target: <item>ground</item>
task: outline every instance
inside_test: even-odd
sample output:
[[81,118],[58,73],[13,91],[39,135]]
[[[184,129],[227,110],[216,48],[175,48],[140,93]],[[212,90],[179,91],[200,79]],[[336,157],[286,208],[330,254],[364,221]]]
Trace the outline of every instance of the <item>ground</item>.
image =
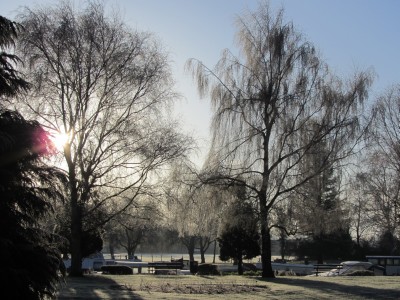
[[259,299],[363,299],[400,299],[400,276],[331,277],[327,278],[317,277],[280,277],[273,279],[263,279],[259,277],[227,276],[196,276],[188,275],[184,276],[174,275],[167,276],[145,275],[89,275],[82,278],[68,278],[62,285],[57,299],[171,299],[225,299],[229,298],[254,300]]

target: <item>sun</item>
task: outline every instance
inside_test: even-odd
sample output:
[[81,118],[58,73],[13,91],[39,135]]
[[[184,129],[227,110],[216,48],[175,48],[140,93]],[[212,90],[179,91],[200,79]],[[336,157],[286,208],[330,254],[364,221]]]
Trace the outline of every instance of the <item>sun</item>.
[[64,145],[68,142],[69,138],[69,134],[64,132],[57,132],[53,134],[52,134],[51,138],[52,142],[56,149],[60,151],[64,149]]

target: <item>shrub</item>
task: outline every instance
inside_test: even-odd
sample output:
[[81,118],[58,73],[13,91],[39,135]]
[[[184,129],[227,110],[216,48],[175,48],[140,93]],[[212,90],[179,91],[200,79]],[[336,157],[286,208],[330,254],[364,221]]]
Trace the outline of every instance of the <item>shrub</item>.
[[198,267],[197,275],[221,275],[217,268],[217,266],[213,264],[200,264]]
[[133,269],[127,266],[113,265],[109,265],[105,266],[102,266],[101,269],[104,274],[121,275],[129,275],[133,274]]
[[260,270],[249,270],[251,271],[246,271],[244,272],[244,276],[260,276],[262,275],[262,271]]
[[297,275],[294,271],[290,270],[277,270],[276,272],[275,270],[275,275],[278,276],[297,276]]
[[374,276],[374,272],[373,271],[365,270],[358,270],[350,273],[346,274],[344,275],[346,276]]

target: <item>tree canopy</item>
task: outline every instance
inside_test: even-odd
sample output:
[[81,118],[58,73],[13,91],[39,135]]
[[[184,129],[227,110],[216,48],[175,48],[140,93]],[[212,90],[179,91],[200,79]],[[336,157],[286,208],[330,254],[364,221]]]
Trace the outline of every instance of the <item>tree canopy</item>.
[[[237,42],[240,54],[236,55],[231,51],[225,50],[220,60],[213,69],[207,67],[200,60],[190,59],[187,64],[197,82],[200,94],[210,96],[214,110],[213,125],[213,141],[211,146],[208,170],[204,175],[204,181],[220,181],[229,184],[240,182],[246,185],[258,202],[262,244],[263,277],[274,277],[271,265],[271,229],[274,224],[273,208],[279,201],[333,164],[350,155],[360,136],[360,110],[365,99],[372,79],[368,72],[360,72],[347,82],[333,75],[326,64],[320,57],[312,43],[296,30],[292,23],[285,22],[283,9],[276,12],[272,12],[267,2],[262,2],[256,11],[243,14],[237,21]],[[301,166],[306,157],[314,151],[319,144],[324,144],[327,148],[320,158],[325,164],[320,164],[320,168],[304,171]]]
[[46,125],[53,134],[60,132],[69,135],[61,153],[69,176],[68,188],[70,213],[72,265],[71,274],[81,275],[81,254],[82,232],[96,230],[134,203],[139,196],[153,193],[156,188],[156,172],[162,166],[185,154],[191,144],[191,139],[176,132],[176,124],[164,117],[164,113],[177,95],[172,90],[173,85],[167,57],[158,41],[149,33],[130,30],[117,15],[106,15],[102,4],[90,0],[84,9],[76,11],[70,2],[60,2],[53,6],[37,8],[33,10],[26,8],[20,13],[20,20],[25,29],[18,44],[19,53],[29,63],[26,73],[34,87],[24,100],[17,103]]

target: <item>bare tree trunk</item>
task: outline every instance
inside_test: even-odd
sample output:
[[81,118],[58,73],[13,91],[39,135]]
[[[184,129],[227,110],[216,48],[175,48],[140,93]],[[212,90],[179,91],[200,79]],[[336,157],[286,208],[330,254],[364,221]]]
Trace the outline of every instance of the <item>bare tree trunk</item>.
[[201,258],[201,263],[205,263],[205,254],[212,242],[211,243],[210,238],[206,237],[200,237],[199,242]]
[[185,245],[188,251],[189,257],[189,261],[194,261],[194,253],[196,241],[196,237],[192,236],[184,238],[186,237],[181,238],[182,243]]
[[115,260],[115,252],[116,238],[114,234],[114,233],[108,235],[109,249],[110,254],[111,258],[111,259]]
[[195,243],[195,237],[191,237],[190,240],[188,247],[189,260],[192,261],[194,261],[194,257]]
[[271,252],[271,239],[270,230],[268,226],[268,212],[266,206],[266,194],[261,192],[259,196],[260,204],[260,213],[261,235],[261,251],[262,273],[262,278],[274,278],[275,275],[272,269]]
[[216,259],[215,261],[216,255],[217,241],[218,240],[214,240],[214,244],[213,255],[213,263],[215,263]]
[[82,267],[82,212],[81,207],[79,203],[77,186],[76,182],[76,178],[75,169],[73,164],[71,158],[70,148],[66,146],[64,150],[69,169],[69,187],[71,195],[71,236],[71,269],[68,276],[83,276]]
[[109,250],[111,257],[111,259],[115,260],[115,255],[114,246],[111,242],[109,245]]
[[242,255],[239,255],[237,259],[238,261],[238,273],[239,275],[243,275],[244,270],[243,269],[243,259]]
[[285,258],[286,248],[286,235],[284,231],[285,230],[281,230],[280,233],[280,241],[279,239],[280,245],[280,251],[282,262]]
[[82,221],[81,210],[80,206],[77,202],[77,194],[71,195],[72,199],[71,204],[71,246],[71,269],[69,273],[70,276],[83,276],[82,267],[81,239],[82,235]]

